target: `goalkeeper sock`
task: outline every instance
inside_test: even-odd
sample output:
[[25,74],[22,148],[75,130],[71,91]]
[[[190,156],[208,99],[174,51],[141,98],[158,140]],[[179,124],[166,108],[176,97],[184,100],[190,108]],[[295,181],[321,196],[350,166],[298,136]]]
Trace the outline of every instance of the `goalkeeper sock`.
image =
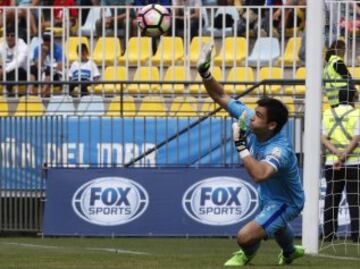
[[256,243],[251,245],[245,246],[240,246],[243,251],[248,258],[252,258],[254,256],[258,249],[260,245],[260,241]]
[[293,242],[294,236],[292,229],[288,226],[284,229],[282,229],[276,232],[275,235],[275,239],[278,244],[282,249],[283,250],[283,254],[285,257],[289,257],[295,250],[294,245],[294,240]]

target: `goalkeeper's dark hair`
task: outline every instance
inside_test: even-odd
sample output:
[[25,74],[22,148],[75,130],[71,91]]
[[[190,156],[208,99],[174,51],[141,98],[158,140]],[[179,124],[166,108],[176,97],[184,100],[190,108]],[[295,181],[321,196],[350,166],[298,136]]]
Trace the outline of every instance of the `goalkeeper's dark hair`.
[[267,115],[268,123],[271,122],[276,122],[277,124],[275,130],[274,128],[274,133],[276,134],[280,132],[282,128],[287,122],[289,113],[287,107],[280,101],[276,99],[267,97],[264,97],[257,101],[258,106],[265,107],[267,111]]

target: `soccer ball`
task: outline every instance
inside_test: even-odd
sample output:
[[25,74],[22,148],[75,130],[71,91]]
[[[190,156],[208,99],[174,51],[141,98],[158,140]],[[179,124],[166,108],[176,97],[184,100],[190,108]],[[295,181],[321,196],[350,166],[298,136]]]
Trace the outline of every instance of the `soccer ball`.
[[137,14],[137,24],[140,29],[142,34],[146,36],[155,37],[159,36],[167,32],[170,27],[171,23],[171,16],[168,10],[164,7],[158,4],[151,4],[141,8]]

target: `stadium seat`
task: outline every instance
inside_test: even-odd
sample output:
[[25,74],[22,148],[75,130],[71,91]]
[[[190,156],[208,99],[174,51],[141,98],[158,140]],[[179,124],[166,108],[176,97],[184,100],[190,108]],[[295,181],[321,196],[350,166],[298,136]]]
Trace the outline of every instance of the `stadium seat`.
[[[206,93],[206,90],[204,86],[199,84],[193,84],[189,86],[189,92],[193,94],[199,94]],[[213,68],[212,66],[211,72],[212,76],[218,81],[223,81],[222,71],[220,67],[218,66],[214,66]],[[195,80],[197,82],[201,82],[202,80],[201,76],[197,73]]]
[[[283,77],[283,69],[279,67],[261,67],[259,73],[259,81],[273,79],[282,79]],[[280,85],[266,85],[265,88],[266,94],[276,94],[281,92],[282,86]],[[264,89],[263,85],[260,89],[261,92]]]
[[[202,116],[211,112],[220,107],[219,106],[219,105],[213,101],[210,97],[204,99],[201,106],[200,113],[204,115],[199,115]],[[224,109],[221,109],[221,110],[214,115],[214,116],[219,117],[224,117],[229,116],[228,112]]]
[[0,117],[4,117],[9,116],[9,105],[7,100],[4,96],[0,96]]
[[166,111],[165,102],[162,96],[153,96],[149,95],[151,96],[146,96],[143,98],[138,111],[137,116],[142,117],[165,117],[167,113]]
[[94,50],[93,54],[93,58],[94,62],[98,65],[102,65],[104,61],[105,65],[114,65],[117,59],[120,57],[121,53],[121,47],[120,40],[116,37],[100,37],[97,41]]
[[247,55],[247,48],[246,39],[243,37],[226,37],[224,40],[223,46],[222,46],[221,50],[214,60],[215,65],[222,65],[223,63],[226,65],[240,65]]
[[41,97],[37,96],[32,96],[28,95],[30,96],[24,96],[20,97],[15,111],[14,116],[41,116],[44,114],[45,110],[42,101]]
[[285,104],[288,110],[290,115],[294,115],[296,112],[296,108],[294,98],[291,96],[281,96],[279,99]]
[[284,55],[282,56],[278,59],[278,63],[279,65],[283,64],[287,66],[295,64],[298,65],[300,61],[299,56],[298,56],[301,44],[301,37],[290,37],[288,41],[285,50]]
[[259,99],[258,97],[248,96],[243,96],[245,97],[241,97],[239,100],[245,104],[245,105],[254,110],[255,110],[257,106],[257,102]]
[[170,106],[168,115],[171,117],[196,117],[198,109],[197,108],[198,104],[198,100],[193,97],[189,96],[178,96],[173,99],[173,100]]
[[[194,67],[197,63],[200,51],[201,45],[202,44],[206,44],[213,41],[213,38],[209,36],[196,36],[192,38],[190,45],[189,55],[190,63]],[[214,52],[213,52],[215,55],[215,48],[214,46]]]
[[[87,16],[85,22],[80,28],[81,35],[88,36],[88,37],[97,35],[96,34],[96,25],[95,25],[97,20],[100,19],[100,15],[101,8],[99,7],[91,7]],[[104,11],[105,9],[105,12],[104,17],[111,16],[111,10],[108,8],[103,8]]]
[[105,114],[105,109],[104,100],[102,96],[94,95],[86,95],[81,97],[76,114],[78,116],[101,116]]
[[278,39],[273,37],[259,37],[256,41],[252,51],[250,55],[247,59],[249,65],[254,66],[261,66],[266,65],[275,64],[280,55],[280,44]]
[[136,108],[133,96],[125,95],[121,98],[120,96],[115,97],[111,100],[106,113],[106,116],[113,117],[132,117],[136,116]]
[[[170,66],[167,70],[164,77],[164,82],[169,81],[183,81],[187,80],[188,76],[187,77],[187,72],[184,66]],[[161,92],[164,93],[184,93],[185,89],[185,88],[184,84],[163,84],[162,87]]]
[[[305,94],[306,86],[304,85],[298,85],[294,86],[289,86],[285,88],[285,94],[306,95]],[[295,79],[304,80],[306,79],[306,67],[301,67],[296,70]]]
[[80,44],[85,44],[90,52],[91,52],[88,38],[86,37],[69,37],[65,45],[65,50],[64,52],[67,59],[69,59],[70,62],[72,62],[78,59],[79,58],[78,56],[77,49]]
[[138,65],[138,63],[142,64],[142,65],[147,63],[151,57],[152,55],[152,42],[150,37],[134,37],[130,38],[127,45],[127,49],[122,57],[121,55],[118,60],[120,65],[125,65],[127,60],[128,65]]
[[[148,66],[139,66],[135,72],[133,81],[160,81],[160,76],[158,68],[155,66],[150,67]],[[148,84],[143,83],[139,84],[129,84],[127,90],[128,93],[144,93],[155,92],[159,92],[160,88],[160,84]]]
[[[252,68],[250,67],[232,67],[229,72],[226,81],[229,82],[254,82],[254,73]],[[231,85],[229,84],[224,86],[224,89],[226,93],[233,94],[238,94],[243,92],[251,86],[252,85]]]
[[162,36],[156,52],[154,56],[151,59],[153,64],[158,65],[162,63],[166,65],[172,65],[176,63],[183,63],[184,53],[184,48],[183,41],[181,37]]
[[[103,77],[103,81],[114,81],[118,80],[120,81],[124,81],[128,79],[127,74],[127,68],[122,66],[109,66],[105,69]],[[94,87],[94,92],[96,93],[100,93],[111,94],[116,92],[120,92],[122,88],[121,89],[121,84],[99,84]],[[123,90],[125,90],[127,85],[123,85]]]
[[73,99],[71,96],[67,95],[52,95],[50,98],[49,103],[46,109],[45,114],[45,115],[54,116],[52,115],[70,116],[75,114],[75,108],[74,104]]
[[[348,69],[353,79],[358,80],[360,80],[360,67],[348,67]],[[360,85],[358,85],[360,84],[356,85],[356,87],[359,91],[360,89]]]

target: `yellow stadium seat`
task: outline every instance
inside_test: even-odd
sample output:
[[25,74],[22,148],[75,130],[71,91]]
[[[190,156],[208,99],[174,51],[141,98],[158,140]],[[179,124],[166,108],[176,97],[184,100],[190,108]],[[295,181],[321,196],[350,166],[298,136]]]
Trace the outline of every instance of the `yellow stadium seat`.
[[[184,66],[170,66],[167,70],[164,77],[164,82],[169,81],[183,81],[187,80],[187,74],[186,70]],[[184,84],[163,84],[162,91],[162,93],[182,93],[186,90]]]
[[105,116],[114,117],[132,117],[136,116],[136,108],[134,100],[135,99],[131,96],[125,95],[121,98],[120,96],[115,97],[111,100],[106,113]]
[[[285,88],[285,94],[306,95],[305,94],[306,89],[305,85],[298,85],[294,86],[289,86]],[[299,68],[298,68],[295,75],[295,79],[304,80],[306,79],[306,67],[301,67]]]
[[[103,79],[105,81],[117,81],[115,80],[123,81],[127,80],[127,68],[126,68],[122,66],[107,66],[104,72]],[[97,93],[111,93],[120,92],[122,88],[121,89],[121,84],[99,84],[94,87],[94,92]],[[123,86],[123,90],[127,89],[125,84],[123,84]]]
[[[213,111],[218,108],[219,108],[219,105],[216,103],[209,97],[210,98],[205,98],[201,107],[200,113],[205,114],[207,114]],[[221,109],[221,110],[214,115],[214,116],[219,117],[225,117],[229,116],[228,112],[224,109]]]
[[[199,94],[206,93],[206,90],[204,86],[199,84],[192,84],[194,85],[190,85],[189,90],[190,93],[194,93]],[[223,81],[223,78],[221,69],[219,66],[215,66],[211,69],[211,73],[214,78],[218,81]],[[202,80],[201,76],[197,73],[195,80],[197,82],[203,81]]]
[[299,56],[298,56],[301,44],[301,37],[290,37],[288,41],[285,50],[284,55],[279,58],[278,60],[278,64],[280,65],[283,63],[285,64],[283,65],[288,65],[299,64],[300,61]]
[[[63,27],[46,27],[46,29],[45,30],[54,34],[55,37],[62,37],[64,29]],[[76,18],[76,23],[70,29],[70,34],[72,35],[76,35],[79,27],[79,22]]]
[[41,116],[45,113],[45,109],[42,102],[41,97],[37,96],[23,96],[19,98],[19,101],[16,108],[14,116]]
[[154,56],[151,59],[153,64],[158,65],[163,62],[166,65],[172,65],[176,63],[183,63],[184,53],[184,48],[183,41],[181,37],[162,36],[156,52]]
[[147,63],[151,57],[152,55],[152,45],[151,38],[149,37],[131,37],[127,45],[127,49],[124,54],[124,55],[119,57],[119,62],[121,65],[125,65],[127,60],[129,65],[137,65],[139,61],[139,63],[143,65]]
[[[282,79],[283,77],[283,69],[279,67],[262,67],[259,72],[259,81],[271,79]],[[266,94],[275,94],[280,93],[282,87],[280,86],[282,85],[266,85],[265,91],[266,89]],[[263,90],[263,86],[262,85],[260,90]]]
[[326,110],[331,108],[331,107],[326,96],[323,96],[322,105],[322,111],[324,112]]
[[97,41],[94,50],[93,54],[93,58],[96,64],[102,66],[103,62],[107,65],[114,65],[116,60],[120,57],[121,53],[121,46],[120,41],[118,38],[114,37],[100,37]]
[[90,54],[91,52],[88,38],[83,36],[84,37],[69,37],[65,45],[65,53],[67,60],[68,58],[71,63],[79,58],[78,55],[77,50],[79,45],[81,44],[85,44],[87,47],[89,51]]
[[145,96],[142,101],[139,108],[137,115],[137,116],[142,117],[165,117],[167,113],[166,110],[165,103],[163,97],[159,96]]
[[169,116],[174,117],[195,117],[197,116],[197,112],[198,100],[193,97],[189,96],[179,96],[175,97],[170,106],[169,111]]
[[1,96],[0,97],[0,116],[9,116],[9,106],[7,101],[5,97]]
[[222,48],[218,55],[214,58],[215,65],[222,65],[224,60],[225,65],[232,65],[234,64],[239,65],[244,60],[247,55],[247,46],[246,39],[243,37],[226,37],[223,44]]
[[[192,38],[190,45],[189,56],[191,66],[192,65],[196,65],[198,60],[199,55],[201,46],[201,44],[206,44],[213,41],[213,38],[209,36],[196,36]],[[215,55],[215,51],[213,52]],[[215,46],[214,49],[215,50]]]
[[[229,72],[226,81],[229,82],[253,82],[254,80],[254,73],[252,68],[250,67],[232,67]],[[251,86],[252,85],[231,85],[229,84],[224,86],[225,93],[226,92],[230,94],[238,94],[243,92]]]
[[[160,76],[158,68],[154,66],[150,67],[148,66],[140,66],[135,72],[133,81],[160,81]],[[127,89],[128,93],[144,93],[155,92],[159,92],[160,88],[160,84],[146,84],[140,83],[142,84],[130,84]]]
[[360,79],[360,67],[348,67],[348,69],[353,79]]
[[286,106],[288,110],[290,115],[294,115],[296,112],[296,108],[294,98],[291,96],[281,96],[283,97],[279,98]]
[[[353,79],[358,80],[360,79],[360,67],[348,67],[348,69]],[[360,85],[356,85],[356,87],[359,91],[360,89]]]
[[258,97],[248,96],[244,96],[239,99],[239,100],[245,104],[245,105],[254,110],[255,110],[257,106],[257,102],[259,99]]

